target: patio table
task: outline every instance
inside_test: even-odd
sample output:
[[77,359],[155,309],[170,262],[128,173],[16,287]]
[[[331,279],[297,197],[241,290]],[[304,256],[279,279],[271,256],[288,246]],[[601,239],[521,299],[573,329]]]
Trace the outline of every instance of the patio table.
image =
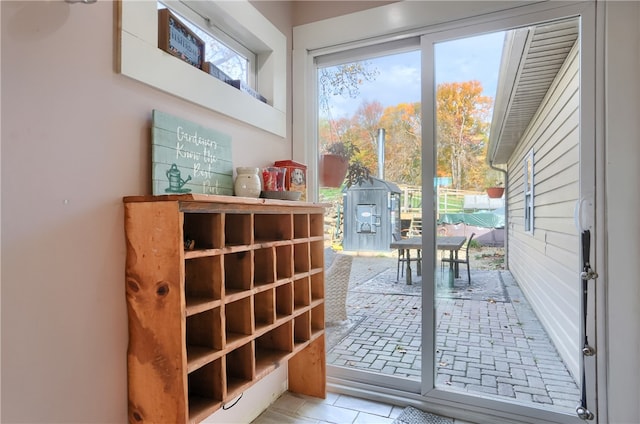
[[[412,285],[411,262],[410,250],[418,250],[418,258],[422,247],[422,236],[415,236],[409,238],[393,241],[390,245],[390,249],[398,249],[398,255],[406,254],[406,285]],[[457,259],[459,250],[465,243],[467,237],[461,236],[438,236],[436,239],[436,249],[449,251],[450,258]],[[450,262],[449,285],[453,286],[454,273],[458,273],[457,264]],[[419,261],[417,264],[417,274],[421,276],[421,265]]]
[[[406,285],[412,285],[411,266],[411,257],[410,253],[411,249],[419,251],[417,252],[418,258],[420,257],[420,252],[422,248],[422,236],[413,236],[415,237],[406,238],[393,241],[390,245],[390,249],[398,249],[398,253],[399,257],[405,254],[406,266]],[[421,263],[419,260],[417,263],[417,274],[421,276]]]

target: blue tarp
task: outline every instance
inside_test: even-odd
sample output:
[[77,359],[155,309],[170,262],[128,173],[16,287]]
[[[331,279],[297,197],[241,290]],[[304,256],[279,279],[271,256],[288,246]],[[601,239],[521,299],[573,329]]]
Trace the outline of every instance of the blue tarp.
[[486,228],[503,228],[505,224],[505,220],[504,215],[491,212],[477,212],[475,213],[451,213],[441,214],[437,224],[458,224],[463,223],[468,225]]

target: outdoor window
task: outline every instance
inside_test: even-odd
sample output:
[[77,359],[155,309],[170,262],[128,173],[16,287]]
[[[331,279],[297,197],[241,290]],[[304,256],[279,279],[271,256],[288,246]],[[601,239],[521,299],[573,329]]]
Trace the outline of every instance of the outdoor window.
[[[182,18],[186,27],[207,43],[206,53],[200,55],[207,61],[218,64],[234,80],[240,80],[265,98],[266,103],[226,82],[211,75],[183,60],[177,60],[174,56],[159,48],[158,8],[164,7],[155,2],[132,0],[123,0],[117,3],[119,15],[119,50],[117,66],[119,73],[181,98],[282,137],[286,137],[286,37],[248,1],[189,1],[161,0],[175,15]],[[213,44],[213,38],[223,44]]]
[[534,218],[534,153],[532,148],[526,156],[524,160],[524,220],[525,232],[533,234],[534,226],[533,224]]

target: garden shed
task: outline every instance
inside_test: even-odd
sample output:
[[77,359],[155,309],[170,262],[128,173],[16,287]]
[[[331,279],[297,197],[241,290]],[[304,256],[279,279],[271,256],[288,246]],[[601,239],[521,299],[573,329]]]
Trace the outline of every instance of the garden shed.
[[377,178],[346,188],[343,194],[344,228],[343,249],[349,251],[388,251],[394,235],[400,235],[400,201],[401,191],[396,184]]

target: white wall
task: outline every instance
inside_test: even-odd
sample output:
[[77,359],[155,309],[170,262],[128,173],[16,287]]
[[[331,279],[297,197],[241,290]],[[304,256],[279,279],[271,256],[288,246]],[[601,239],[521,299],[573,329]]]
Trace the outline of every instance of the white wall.
[[383,6],[383,5],[397,2],[397,0],[390,1],[386,0],[363,1],[361,0],[351,1],[347,0],[333,1],[328,8],[327,0],[305,0],[303,1],[293,1],[292,6],[293,10],[294,26],[301,25],[308,23],[343,15],[356,12],[373,7]]
[[[113,2],[103,0],[91,5],[69,4],[62,1],[1,2],[2,76],[2,265],[2,422],[91,423],[122,423],[127,421],[126,351],[127,347],[127,317],[124,284],[125,253],[122,196],[150,193],[150,113],[156,108],[232,135],[234,166],[264,166],[278,159],[291,159],[291,137],[280,138],[160,92],[114,72],[115,23]],[[288,13],[289,5],[272,4],[270,9],[282,22],[285,34],[291,32],[290,14],[280,14],[280,7]],[[245,397],[238,407],[243,410],[252,399]]]
[[606,148],[604,160],[606,165],[606,185],[605,190],[607,214],[608,275],[602,280],[607,297],[607,309],[606,313],[608,337],[606,346],[608,381],[606,385],[610,423],[637,423],[640,419],[640,367],[638,363],[640,356],[640,280],[637,266],[640,255],[640,192],[637,187],[640,177],[640,2],[606,2],[606,62],[606,119],[605,128]]

